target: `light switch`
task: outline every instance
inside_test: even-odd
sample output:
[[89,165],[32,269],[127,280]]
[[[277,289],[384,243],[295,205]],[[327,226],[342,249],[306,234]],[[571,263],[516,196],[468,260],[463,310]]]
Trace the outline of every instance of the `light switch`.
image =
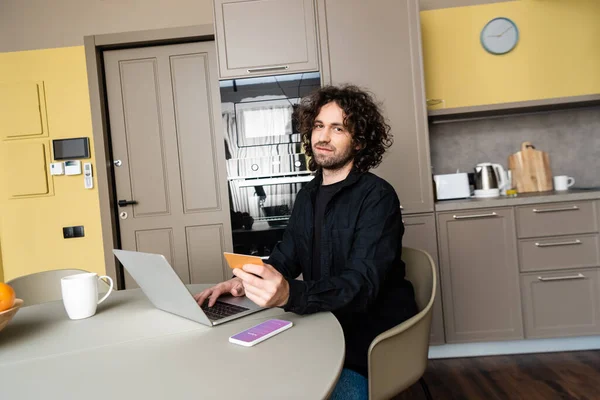
[[63,227],[63,237],[66,239],[75,237],[74,236],[74,231],[73,227]]
[[73,229],[74,237],[83,237],[85,236],[84,231],[84,227],[82,226],[74,226]]
[[63,227],[63,237],[66,239],[84,237],[85,235],[84,230],[84,226],[80,225],[82,226],[75,226]]

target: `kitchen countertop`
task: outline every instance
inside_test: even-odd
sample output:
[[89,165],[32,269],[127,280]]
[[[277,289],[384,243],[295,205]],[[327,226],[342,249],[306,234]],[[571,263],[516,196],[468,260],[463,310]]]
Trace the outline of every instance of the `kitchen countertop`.
[[585,200],[593,200],[600,199],[600,189],[575,189],[567,191],[559,192],[554,191],[550,192],[522,193],[515,197],[510,197],[502,196],[494,198],[477,199],[473,198],[467,199],[446,200],[435,202],[435,208],[436,212],[476,209],[492,207],[515,206],[531,204],[535,204],[576,201]]

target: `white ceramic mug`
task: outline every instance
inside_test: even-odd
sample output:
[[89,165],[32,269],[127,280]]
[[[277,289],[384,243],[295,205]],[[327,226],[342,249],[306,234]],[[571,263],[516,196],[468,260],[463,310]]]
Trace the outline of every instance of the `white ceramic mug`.
[[574,177],[569,177],[565,175],[561,176],[554,176],[553,181],[554,179],[554,189],[557,191],[563,191],[568,190],[568,188],[574,185],[575,181]]
[[[113,282],[111,278],[107,276],[99,276],[95,273],[82,273],[64,277],[60,280],[64,306],[69,318],[74,320],[87,318],[92,316],[96,313],[97,305],[103,302],[111,293],[113,289]],[[98,280],[105,278],[110,282],[110,287],[108,291],[102,299],[98,300]]]

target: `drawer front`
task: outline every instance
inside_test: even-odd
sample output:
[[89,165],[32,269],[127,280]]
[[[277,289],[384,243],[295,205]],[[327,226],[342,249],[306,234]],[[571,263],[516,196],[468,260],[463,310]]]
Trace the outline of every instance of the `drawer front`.
[[595,202],[591,201],[583,201],[579,202],[557,203],[521,206],[517,207],[517,233],[520,238],[548,236],[567,235],[574,234],[598,232],[598,226],[597,207]]
[[529,271],[550,270],[589,267],[600,266],[600,235],[596,234],[589,234],[585,235],[560,236],[548,238],[543,238],[523,239],[519,240],[519,265],[522,272]]
[[600,334],[600,300],[599,269],[575,269],[558,272],[530,273],[521,275],[521,289],[526,338],[538,338]]

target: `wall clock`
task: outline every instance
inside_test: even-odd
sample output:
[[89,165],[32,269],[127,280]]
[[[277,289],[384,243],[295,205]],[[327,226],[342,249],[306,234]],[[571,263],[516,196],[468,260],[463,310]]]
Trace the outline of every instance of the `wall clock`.
[[519,32],[515,23],[510,19],[503,17],[499,17],[493,19],[487,23],[481,32],[480,41],[485,50],[492,54],[497,55],[505,54],[514,49],[518,42],[519,38]]

